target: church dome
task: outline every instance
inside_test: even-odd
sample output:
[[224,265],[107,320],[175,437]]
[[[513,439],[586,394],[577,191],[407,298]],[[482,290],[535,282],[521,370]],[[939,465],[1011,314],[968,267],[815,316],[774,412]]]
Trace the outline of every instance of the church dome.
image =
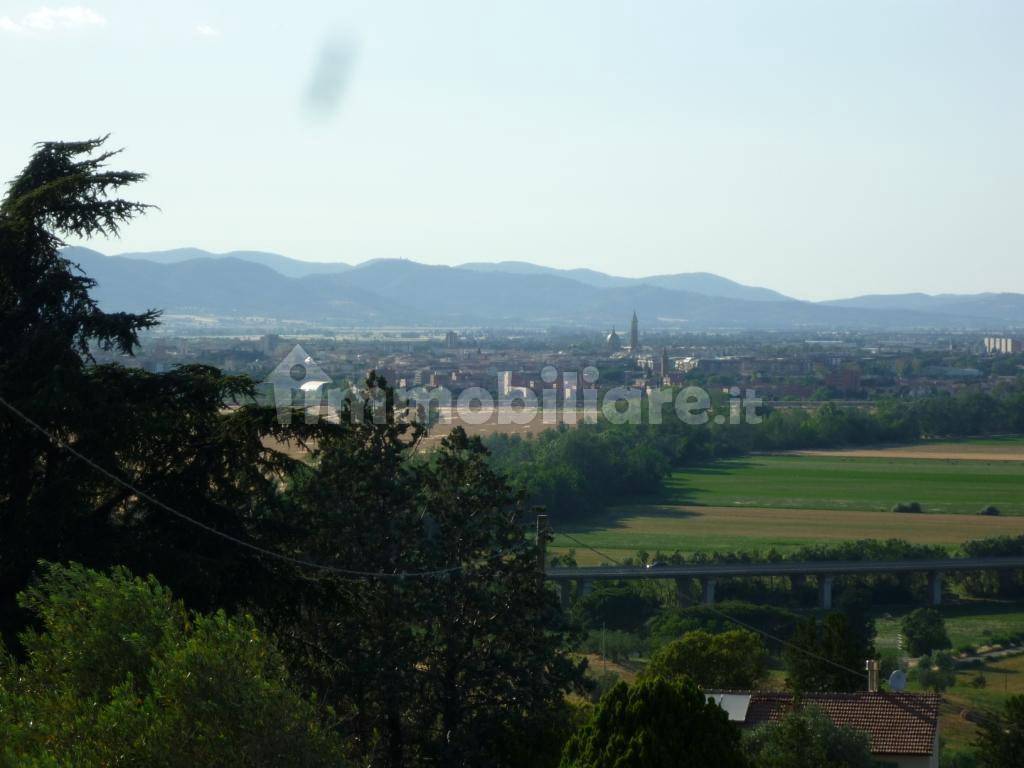
[[606,336],[606,346],[611,349],[619,349],[621,346],[621,342],[620,338],[614,329]]

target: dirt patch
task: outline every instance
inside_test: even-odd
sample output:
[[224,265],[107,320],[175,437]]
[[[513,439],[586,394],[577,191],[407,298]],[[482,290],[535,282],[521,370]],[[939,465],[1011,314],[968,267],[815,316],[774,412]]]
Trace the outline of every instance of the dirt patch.
[[987,461],[1024,461],[1024,444],[990,445],[946,444],[926,444],[915,446],[907,446],[849,449],[831,449],[781,452],[775,455],[794,455],[851,458],[927,459],[938,460]]
[[588,668],[591,672],[598,673],[606,671],[615,673],[624,681],[631,684],[635,681],[642,667],[638,662],[630,661],[625,661],[617,663],[603,658],[600,654],[594,653],[584,655],[588,662]]

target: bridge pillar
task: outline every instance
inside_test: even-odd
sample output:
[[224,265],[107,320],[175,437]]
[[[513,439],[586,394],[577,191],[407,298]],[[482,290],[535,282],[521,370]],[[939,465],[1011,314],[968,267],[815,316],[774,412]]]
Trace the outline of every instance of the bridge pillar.
[[558,584],[561,608],[565,611],[568,611],[571,606],[571,583],[566,580],[561,580]]
[[832,592],[834,576],[818,576],[819,602],[819,608],[826,610],[831,610],[832,606]]
[[580,598],[588,596],[592,592],[593,588],[593,582],[588,579],[581,579],[579,582],[579,594]]
[[940,572],[930,572],[928,575],[928,598],[930,606],[940,606],[942,601],[943,574]]
[[702,602],[706,605],[713,605],[715,601],[715,595],[716,579],[709,577],[701,577]]
[[690,580],[683,578],[676,578],[675,580],[676,602],[678,607],[683,608],[690,604],[689,590]]
[[998,571],[997,573],[999,584],[999,594],[1002,596],[1007,596],[1012,594],[1014,583],[1014,572],[1012,571],[1003,569]]

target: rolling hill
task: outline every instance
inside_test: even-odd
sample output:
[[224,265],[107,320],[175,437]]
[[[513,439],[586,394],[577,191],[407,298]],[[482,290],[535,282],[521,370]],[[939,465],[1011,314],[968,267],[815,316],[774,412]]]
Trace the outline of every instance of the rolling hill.
[[398,325],[513,327],[623,327],[635,308],[643,315],[645,326],[684,329],[895,329],[956,328],[979,329],[1024,326],[1024,296],[1016,294],[869,296],[823,303],[797,301],[767,289],[745,286],[706,272],[638,278],[620,278],[589,270],[555,270],[519,261],[451,267],[427,265],[408,260],[376,260],[357,265],[300,262],[277,254],[243,251],[217,255],[194,249],[108,256],[86,248],[71,247],[63,253],[99,282],[94,293],[105,309],[133,311],[154,307],[173,315],[197,315],[255,322],[269,319],[326,325]]

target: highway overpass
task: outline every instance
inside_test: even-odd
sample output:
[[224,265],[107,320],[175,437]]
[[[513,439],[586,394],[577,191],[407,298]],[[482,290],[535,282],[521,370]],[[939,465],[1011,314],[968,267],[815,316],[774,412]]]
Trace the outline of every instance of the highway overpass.
[[650,567],[599,566],[589,567],[546,567],[545,578],[559,584],[564,607],[568,605],[572,583],[579,583],[579,594],[587,594],[596,580],[674,579],[682,604],[690,580],[699,580],[702,586],[702,596],[705,604],[713,604],[715,599],[715,584],[721,578],[779,576],[788,577],[796,585],[804,582],[807,577],[814,577],[818,582],[820,607],[828,609],[832,604],[832,587],[835,576],[851,575],[925,573],[929,580],[929,601],[933,606],[941,603],[943,574],[951,572],[990,571],[1004,571],[1024,569],[1024,556],[1011,557],[931,559],[886,561],[786,561],[759,563],[695,564],[675,565],[661,564]]

